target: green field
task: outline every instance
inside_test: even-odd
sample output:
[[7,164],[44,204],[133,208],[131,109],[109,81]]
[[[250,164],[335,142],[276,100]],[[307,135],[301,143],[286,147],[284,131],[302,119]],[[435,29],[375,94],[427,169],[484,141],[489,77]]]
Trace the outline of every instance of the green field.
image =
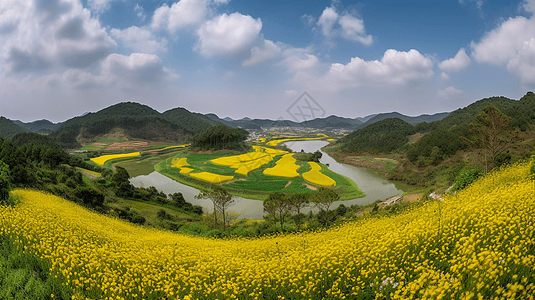
[[[237,196],[240,196],[252,199],[265,200],[271,192],[279,191],[289,193],[315,193],[317,188],[322,187],[304,180],[301,176],[297,177],[289,178],[267,175],[263,174],[263,170],[273,167],[281,156],[277,156],[270,162],[257,169],[250,172],[245,176],[241,174],[235,173],[236,169],[226,166],[216,165],[211,162],[212,159],[237,154],[230,152],[221,152],[214,154],[202,154],[181,152],[160,162],[155,166],[155,170],[172,179],[184,184],[203,190],[214,188],[214,184],[203,180],[192,177],[187,174],[180,174],[180,169],[171,166],[173,159],[187,158],[188,168],[192,168],[194,173],[201,172],[208,172],[228,176],[235,176],[232,180],[218,184],[223,187],[228,188],[230,192]],[[329,170],[326,166],[322,165],[322,172],[336,181],[336,186],[333,188],[340,194],[340,200],[348,200],[366,196],[354,182],[346,177]],[[301,167],[297,171],[300,175],[310,170],[309,163],[302,161],[295,162]]]

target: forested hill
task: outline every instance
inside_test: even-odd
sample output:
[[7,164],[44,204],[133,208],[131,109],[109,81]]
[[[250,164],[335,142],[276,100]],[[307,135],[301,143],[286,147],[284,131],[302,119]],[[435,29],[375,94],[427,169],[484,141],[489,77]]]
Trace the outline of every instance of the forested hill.
[[[451,113],[441,120],[429,123],[423,122],[416,125],[412,125],[397,118],[384,120],[367,126],[355,131],[338,141],[337,149],[342,152],[368,152],[377,153],[381,152],[388,153],[394,152],[405,153],[410,161],[419,165],[423,165],[431,163],[435,164],[442,160],[455,154],[460,150],[467,148],[467,144],[461,141],[461,137],[470,138],[469,124],[474,122],[476,116],[482,112],[483,108],[492,105],[511,118],[510,125],[524,131],[529,130],[531,125],[535,124],[535,93],[529,92],[519,100],[514,100],[503,97],[494,97],[482,99],[467,106]],[[419,140],[410,144],[408,138],[417,133],[423,135]],[[396,138],[396,134],[401,135]]]
[[340,147],[339,149],[344,152],[369,152],[373,153],[380,152],[388,153],[401,148],[409,142],[408,137],[413,134],[415,130],[414,126],[398,118],[389,118],[371,124],[364,128],[354,131],[339,141]]
[[390,113],[384,113],[378,114],[368,120],[360,125],[356,126],[357,129],[363,128],[369,125],[386,119],[393,118],[397,118],[406,122],[410,124],[414,125],[425,122],[430,123],[430,122],[439,121],[446,117],[451,113],[447,112],[439,113],[431,115],[424,114],[419,116],[413,117],[404,115],[397,112],[392,112]]
[[44,120],[40,120],[27,123],[17,120],[13,121],[14,123],[23,128],[29,131],[34,132],[46,134],[50,133],[54,131],[62,125],[62,123],[53,123],[47,120],[42,119]]
[[22,133],[27,131],[27,130],[19,126],[12,121],[2,116],[1,118],[0,116],[0,137],[9,138],[10,138],[19,133]]
[[104,136],[110,134],[127,139],[141,139],[149,141],[157,141],[177,143],[181,143],[186,142],[187,138],[192,135],[201,131],[208,126],[213,125],[213,121],[207,120],[198,114],[194,114],[184,109],[176,109],[168,111],[162,114],[148,106],[137,103],[129,102],[124,102],[106,108],[95,113],[90,113],[77,117],[68,120],[51,135],[63,146],[67,148],[77,148],[81,146],[80,143],[95,141]]
[[174,122],[195,133],[199,133],[211,126],[221,125],[222,123],[211,119],[205,115],[198,113],[193,113],[183,108],[179,107],[165,111],[162,116]]

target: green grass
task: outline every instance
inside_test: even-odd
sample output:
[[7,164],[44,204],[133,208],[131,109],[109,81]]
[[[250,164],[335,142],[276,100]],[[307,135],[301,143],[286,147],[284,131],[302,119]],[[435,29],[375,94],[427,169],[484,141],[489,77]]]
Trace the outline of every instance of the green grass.
[[50,299],[53,294],[55,299],[71,299],[73,292],[62,286],[62,280],[49,276],[48,271],[50,267],[47,261],[42,260],[14,245],[14,242],[8,236],[0,235],[0,299],[10,300],[11,299]]

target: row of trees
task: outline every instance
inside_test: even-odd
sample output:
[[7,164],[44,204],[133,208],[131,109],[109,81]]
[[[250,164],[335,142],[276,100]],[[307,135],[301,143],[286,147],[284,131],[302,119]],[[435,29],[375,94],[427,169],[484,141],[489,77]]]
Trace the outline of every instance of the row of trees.
[[286,217],[290,214],[295,213],[294,219],[298,228],[301,226],[301,220],[304,216],[301,211],[306,207],[312,204],[322,211],[328,211],[333,202],[337,201],[340,197],[336,191],[326,188],[320,188],[316,194],[290,194],[279,192],[270,193],[269,198],[264,201],[264,210],[269,216],[273,218],[275,222],[280,222],[281,229],[282,231]]

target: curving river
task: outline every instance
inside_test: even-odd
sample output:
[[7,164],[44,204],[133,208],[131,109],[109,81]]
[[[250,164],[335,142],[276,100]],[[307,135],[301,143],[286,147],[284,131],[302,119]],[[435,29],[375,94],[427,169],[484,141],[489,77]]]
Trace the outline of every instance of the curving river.
[[[329,169],[345,176],[353,180],[366,195],[365,197],[349,200],[333,202],[332,209],[338,207],[342,203],[347,206],[355,204],[368,204],[380,199],[381,200],[385,199],[403,192],[392,183],[369,171],[365,168],[361,168],[339,163],[320,149],[329,142],[321,141],[293,141],[284,144],[295,152],[299,152],[302,148],[305,152],[313,152],[320,150],[323,154],[320,162],[324,164],[329,164]],[[138,175],[129,180],[135,187],[146,187],[153,186],[167,194],[171,194],[177,192],[181,192],[186,200],[192,204],[202,206],[205,211],[211,213],[213,209],[213,203],[209,200],[195,199],[194,196],[198,194],[199,190],[175,181],[155,171],[147,175]],[[239,218],[246,218],[254,220],[263,219],[263,201],[236,197],[234,204],[229,207],[229,211],[239,214]]]

